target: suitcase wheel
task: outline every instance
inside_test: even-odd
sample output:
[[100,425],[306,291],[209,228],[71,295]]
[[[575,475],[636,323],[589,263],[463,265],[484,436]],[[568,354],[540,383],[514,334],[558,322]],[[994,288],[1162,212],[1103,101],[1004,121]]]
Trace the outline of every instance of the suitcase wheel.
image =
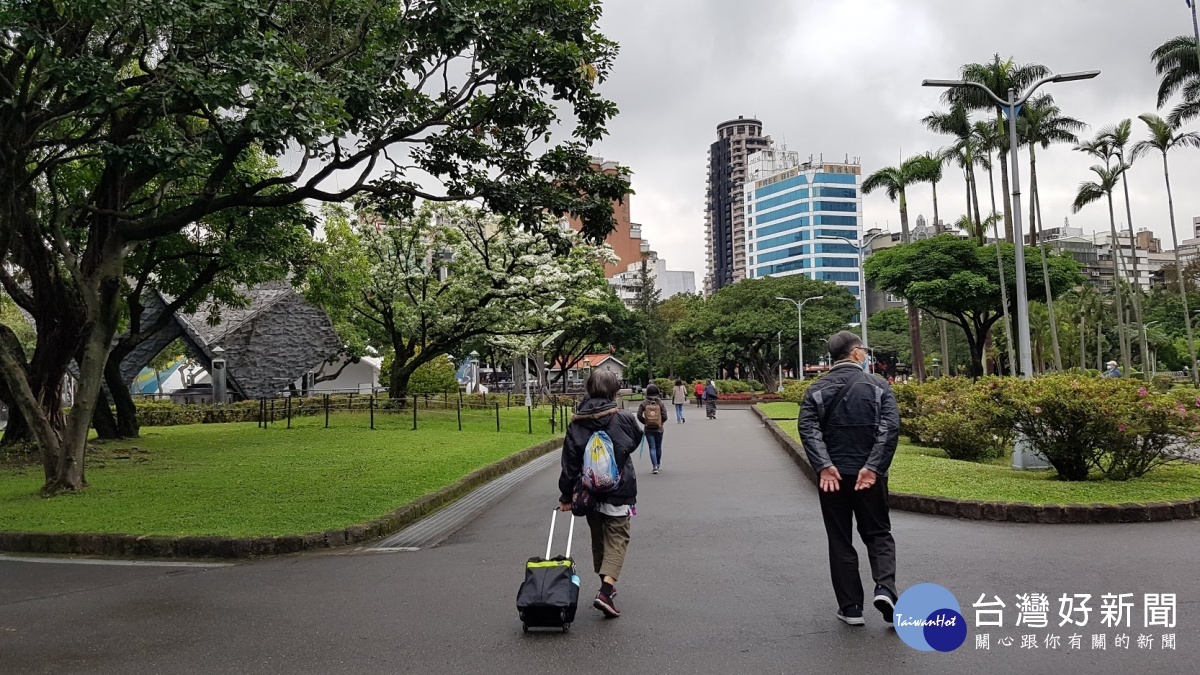
[[567,633],[569,630],[571,624],[568,623],[563,625],[562,630],[563,633]]
[[527,623],[522,623],[523,632],[528,633],[529,631],[529,624]]

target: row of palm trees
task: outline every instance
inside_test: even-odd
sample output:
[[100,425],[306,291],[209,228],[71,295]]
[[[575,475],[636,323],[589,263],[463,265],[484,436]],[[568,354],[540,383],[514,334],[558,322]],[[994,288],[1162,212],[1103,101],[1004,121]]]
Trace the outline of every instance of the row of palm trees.
[[[1081,183],[1072,206],[1074,212],[1103,199],[1108,203],[1114,279],[1114,301],[1121,359],[1128,373],[1132,366],[1132,339],[1137,339],[1144,365],[1150,354],[1142,307],[1142,294],[1136,252],[1124,270],[1115,216],[1114,195],[1119,185],[1123,193],[1131,250],[1137,243],[1126,176],[1136,160],[1157,151],[1162,157],[1177,270],[1181,268],[1168,161],[1171,151],[1182,148],[1200,148],[1200,133],[1179,131],[1181,124],[1200,116],[1200,51],[1195,38],[1183,37],[1170,40],[1151,55],[1162,81],[1158,101],[1160,109],[1178,92],[1184,98],[1165,119],[1151,112],[1138,117],[1146,126],[1147,138],[1133,143],[1133,123],[1129,118],[1102,129],[1092,138],[1082,142],[1077,135],[1088,126],[1078,119],[1065,115],[1049,93],[1032,97],[1020,111],[1017,123],[1018,142],[1029,153],[1029,241],[1038,242],[1045,286],[1053,368],[1061,370],[1064,364],[1049,276],[1037,171],[1038,152],[1065,143],[1101,161],[1091,169],[1096,179]],[[990,227],[994,239],[1000,240],[999,223],[1004,222],[1004,239],[1012,244],[1025,233],[1014,233],[1008,152],[1009,145],[1004,114],[984,93],[972,87],[950,88],[942,96],[948,109],[931,113],[921,121],[929,130],[952,137],[949,147],[905,159],[899,166],[883,168],[867,178],[862,187],[864,194],[882,190],[899,203],[903,243],[910,242],[906,188],[928,182],[933,187],[934,223],[939,222],[937,188],[946,165],[957,167],[963,174],[965,214],[955,224],[985,245]],[[995,55],[990,62],[966,64],[960,70],[962,79],[982,84],[995,92],[1021,91],[1050,72],[1040,64],[1023,64]],[[1008,361],[1012,375],[1016,368],[1003,266],[997,246]],[[908,307],[915,376],[924,379],[918,312]],[[1194,376],[1199,376],[1190,317],[1182,274],[1178,279]],[[986,218],[980,207],[979,170],[986,171],[991,209]],[[1078,333],[1084,336],[1088,319],[1103,320],[1090,309]],[[997,160],[1001,183],[999,206],[994,182]],[[1099,300],[1090,298],[1082,307],[1092,308]],[[1136,338],[1131,338],[1130,323],[1136,325]]]

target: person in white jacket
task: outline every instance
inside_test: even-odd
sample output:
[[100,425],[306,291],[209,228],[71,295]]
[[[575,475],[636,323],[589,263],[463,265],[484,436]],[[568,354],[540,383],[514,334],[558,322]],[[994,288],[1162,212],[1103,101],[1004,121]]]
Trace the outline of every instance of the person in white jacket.
[[683,410],[684,406],[687,402],[688,396],[688,389],[681,380],[677,379],[674,384],[672,398],[676,413],[677,424],[686,422]]

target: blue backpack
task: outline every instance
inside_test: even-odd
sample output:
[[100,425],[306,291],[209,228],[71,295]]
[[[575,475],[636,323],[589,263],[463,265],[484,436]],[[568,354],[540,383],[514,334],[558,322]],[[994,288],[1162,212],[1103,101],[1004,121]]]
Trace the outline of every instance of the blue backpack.
[[621,474],[615,456],[612,439],[605,431],[596,431],[590,437],[583,452],[583,468],[581,478],[581,485],[592,493],[607,493],[617,489],[621,480]]

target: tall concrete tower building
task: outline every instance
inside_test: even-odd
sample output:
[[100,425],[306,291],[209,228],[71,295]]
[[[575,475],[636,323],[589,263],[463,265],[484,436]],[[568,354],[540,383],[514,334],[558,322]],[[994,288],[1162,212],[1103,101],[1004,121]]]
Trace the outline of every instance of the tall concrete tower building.
[[709,294],[748,276],[745,218],[744,188],[749,157],[772,144],[770,138],[762,136],[762,124],[759,120],[740,117],[718,125],[718,140],[710,146],[709,155],[705,226],[706,238],[707,272],[704,283],[704,294]]

